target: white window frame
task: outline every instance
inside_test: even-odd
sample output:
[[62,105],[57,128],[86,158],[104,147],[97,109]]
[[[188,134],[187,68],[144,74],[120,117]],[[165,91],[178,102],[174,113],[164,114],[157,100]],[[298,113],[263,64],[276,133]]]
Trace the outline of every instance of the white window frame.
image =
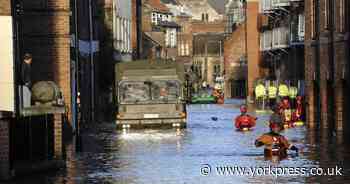
[[299,41],[303,41],[305,36],[305,15],[303,14],[299,14],[298,17],[298,39]]
[[324,18],[325,18],[324,22],[325,20],[324,24],[324,28],[327,29],[329,28],[330,18],[330,14],[329,16],[330,12],[329,10],[330,8],[330,4],[329,0],[323,0],[324,2]]

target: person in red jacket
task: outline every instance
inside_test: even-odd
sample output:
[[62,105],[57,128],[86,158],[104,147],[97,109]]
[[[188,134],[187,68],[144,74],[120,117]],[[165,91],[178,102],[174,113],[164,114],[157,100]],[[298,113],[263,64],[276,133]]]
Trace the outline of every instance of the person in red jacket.
[[240,108],[241,113],[242,114],[237,117],[236,116],[235,122],[235,126],[238,130],[242,130],[245,131],[250,129],[256,125],[256,122],[257,118],[252,116],[248,114],[247,113],[247,107],[244,105],[243,104]]
[[281,103],[280,106],[281,112],[282,118],[283,116],[283,121],[285,126],[291,127],[293,126],[292,115],[292,111],[289,100],[288,98],[284,98]]
[[288,149],[296,151],[298,154],[298,148],[295,146],[289,143],[287,139],[282,135],[280,133],[282,127],[281,127],[280,123],[275,122],[271,122],[273,123],[270,123],[270,132],[264,134],[258,138],[255,142],[255,146],[258,147],[265,146],[264,152],[264,156],[267,158],[271,158],[274,156],[280,157],[280,159],[286,158],[287,156],[287,151]]
[[293,120],[294,122],[303,121],[304,116],[302,98],[301,96],[297,96],[296,99],[296,103],[295,107],[296,107],[294,112],[293,113]]

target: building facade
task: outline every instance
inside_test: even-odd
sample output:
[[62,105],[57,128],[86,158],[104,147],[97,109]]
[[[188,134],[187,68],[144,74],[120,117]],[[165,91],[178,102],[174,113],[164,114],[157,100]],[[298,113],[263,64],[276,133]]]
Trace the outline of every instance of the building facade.
[[288,84],[296,86],[300,80],[304,78],[303,66],[304,60],[303,56],[304,52],[305,19],[304,12],[304,1],[297,1],[281,0],[277,1],[267,0],[262,0],[259,4],[259,19],[260,41],[261,65],[268,69],[268,80],[287,81]]
[[349,117],[348,97],[349,91],[349,19],[349,1],[345,0],[329,1],[331,0],[311,0],[305,2],[305,16],[306,20],[305,29],[305,67],[307,114],[307,121],[310,128],[321,128],[328,129],[334,132],[341,133],[349,131],[349,126],[346,122]]
[[180,27],[176,22],[173,14],[168,7],[159,0],[145,0],[142,5],[143,9],[142,10],[143,14],[142,19],[143,45],[144,50],[142,58],[156,58],[171,59],[175,61],[177,54],[177,34],[180,28]]
[[[222,20],[224,17],[223,12],[219,12],[221,11],[218,9],[216,9],[216,5],[220,3],[219,2],[208,0],[179,0],[179,2],[189,8],[190,12],[191,10],[192,19],[198,21],[209,22],[213,22]],[[219,0],[221,4],[221,2],[223,0]],[[224,4],[222,7],[223,8]]]

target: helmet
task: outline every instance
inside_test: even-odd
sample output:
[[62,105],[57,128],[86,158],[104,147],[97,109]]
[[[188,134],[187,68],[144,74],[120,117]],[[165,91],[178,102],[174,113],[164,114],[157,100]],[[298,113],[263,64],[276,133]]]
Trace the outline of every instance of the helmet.
[[246,105],[241,105],[240,108],[241,113],[246,113],[247,112],[247,108]]

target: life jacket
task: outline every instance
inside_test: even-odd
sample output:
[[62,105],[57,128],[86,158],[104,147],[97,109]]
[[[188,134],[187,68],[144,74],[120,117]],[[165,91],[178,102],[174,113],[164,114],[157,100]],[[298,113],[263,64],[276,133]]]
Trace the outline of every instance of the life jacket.
[[264,152],[265,157],[270,157],[277,156],[283,158],[287,156],[287,148],[284,147],[281,140],[281,136],[272,136],[272,141],[271,145],[267,148],[266,146]]
[[282,84],[278,86],[280,87],[278,89],[279,93],[279,96],[284,97],[288,96],[289,95],[289,91],[287,85],[283,84]]
[[289,92],[289,96],[291,99],[295,99],[297,97],[298,89],[295,87],[290,87]]
[[284,118],[285,122],[288,122],[292,120],[292,111],[289,107],[288,109],[284,109]]
[[277,97],[277,88],[275,86],[271,86],[268,88],[268,92],[269,98],[271,98],[272,99]]
[[256,86],[255,90],[256,98],[264,98],[262,97],[266,96],[266,92],[265,87],[261,84],[260,84]]
[[235,125],[237,129],[248,128],[253,128],[251,127],[255,126],[255,121],[251,116],[247,115],[242,115],[238,117],[237,117],[235,121]]

